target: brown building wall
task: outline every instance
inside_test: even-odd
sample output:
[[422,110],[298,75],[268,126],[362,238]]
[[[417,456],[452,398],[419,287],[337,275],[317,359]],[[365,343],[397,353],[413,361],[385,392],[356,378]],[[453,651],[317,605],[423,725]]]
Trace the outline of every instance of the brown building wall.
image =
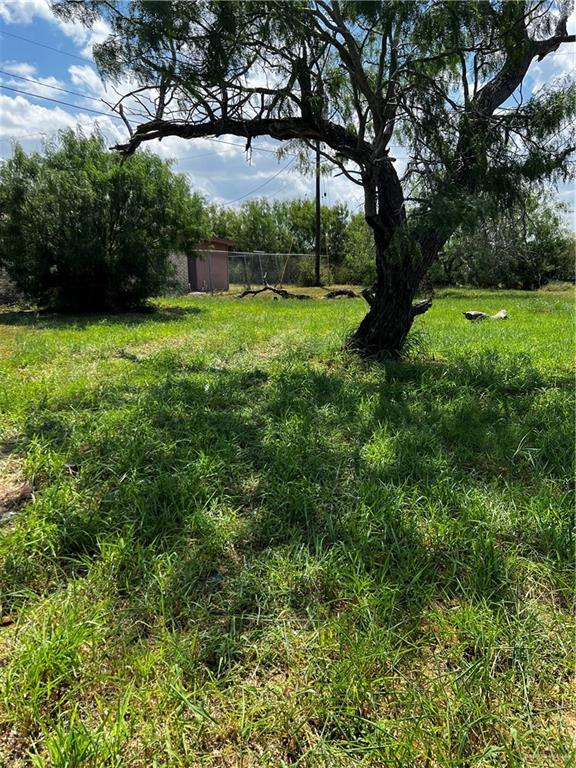
[[171,254],[170,259],[173,269],[172,285],[175,291],[185,293],[192,291],[227,291],[229,287],[229,267],[228,256],[233,247],[233,242],[226,240],[215,238],[210,240],[202,241],[198,246],[198,255],[193,257],[180,252]]
[[195,259],[190,258],[190,280],[191,290],[196,291],[227,291],[229,287],[228,264],[228,251],[214,250]]
[[208,241],[204,241],[199,244],[199,257],[189,259],[189,282],[191,291],[227,291],[229,287],[229,272],[228,255],[233,246],[231,241],[215,238]]

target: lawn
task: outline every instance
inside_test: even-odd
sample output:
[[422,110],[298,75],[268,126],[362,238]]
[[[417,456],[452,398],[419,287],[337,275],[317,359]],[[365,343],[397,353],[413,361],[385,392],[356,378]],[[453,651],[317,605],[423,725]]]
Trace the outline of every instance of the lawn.
[[[439,768],[462,766],[574,766],[576,729],[573,637],[573,294],[569,291],[529,293],[451,290],[440,294],[430,311],[416,322],[406,361],[365,363],[341,351],[343,339],[366,311],[363,300],[297,301],[230,297],[165,299],[155,314],[67,319],[6,310],[0,317],[0,476],[9,491],[28,481],[34,494],[18,506],[6,505],[0,524],[0,765],[11,766],[157,768],[288,766]],[[466,308],[493,312],[506,307],[510,320],[472,325],[461,316]]]

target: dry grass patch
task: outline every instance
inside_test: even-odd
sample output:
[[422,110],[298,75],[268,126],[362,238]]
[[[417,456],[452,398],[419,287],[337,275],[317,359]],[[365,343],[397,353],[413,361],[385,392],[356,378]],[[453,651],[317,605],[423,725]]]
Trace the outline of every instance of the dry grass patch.
[[9,439],[0,444],[0,520],[13,514],[17,508],[30,499],[33,493],[33,484],[25,478],[23,468],[23,459],[16,454],[17,443],[15,439]]

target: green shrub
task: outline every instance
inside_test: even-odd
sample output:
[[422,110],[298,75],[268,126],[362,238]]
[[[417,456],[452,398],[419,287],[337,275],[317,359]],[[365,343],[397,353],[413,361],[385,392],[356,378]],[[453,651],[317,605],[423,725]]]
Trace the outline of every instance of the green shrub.
[[483,199],[484,209],[478,219],[472,219],[457,230],[447,243],[430,273],[432,281],[436,286],[462,284],[484,288],[493,287],[511,289],[534,290],[553,280],[573,281],[574,277],[574,238],[567,228],[561,212],[565,207],[550,195],[535,190],[506,207],[498,206],[498,200]]
[[170,274],[169,253],[174,250],[193,248],[202,233],[202,198],[190,193],[184,177],[174,174],[166,162],[149,153],[140,153],[124,161],[118,154],[107,151],[101,135],[86,137],[69,131],[61,133],[55,143],[47,144],[43,155],[36,153],[28,156],[17,145],[12,157],[0,165],[0,266],[4,267],[21,295],[43,307],[74,312],[115,311],[141,306],[149,296],[158,294],[167,284]]
[[337,270],[336,277],[337,281],[343,283],[370,285],[376,280],[375,249],[373,233],[362,214],[356,214],[351,219],[346,231],[343,244],[344,258]]

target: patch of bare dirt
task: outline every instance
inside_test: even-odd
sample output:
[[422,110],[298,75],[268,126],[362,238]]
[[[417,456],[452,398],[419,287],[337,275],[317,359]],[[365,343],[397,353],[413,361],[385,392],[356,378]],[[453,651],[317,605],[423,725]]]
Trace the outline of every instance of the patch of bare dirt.
[[12,439],[0,443],[0,520],[10,515],[21,505],[30,499],[33,493],[33,485],[24,478],[21,458],[15,455],[16,447],[16,441]]
[[9,766],[12,768],[28,768],[31,764],[27,758],[26,740],[24,735],[19,732],[16,728],[8,725],[5,725],[0,728],[0,765]]
[[0,517],[12,511],[21,504],[28,500],[32,495],[33,489],[32,485],[28,481],[20,482],[16,479],[11,479],[6,482],[0,480]]

